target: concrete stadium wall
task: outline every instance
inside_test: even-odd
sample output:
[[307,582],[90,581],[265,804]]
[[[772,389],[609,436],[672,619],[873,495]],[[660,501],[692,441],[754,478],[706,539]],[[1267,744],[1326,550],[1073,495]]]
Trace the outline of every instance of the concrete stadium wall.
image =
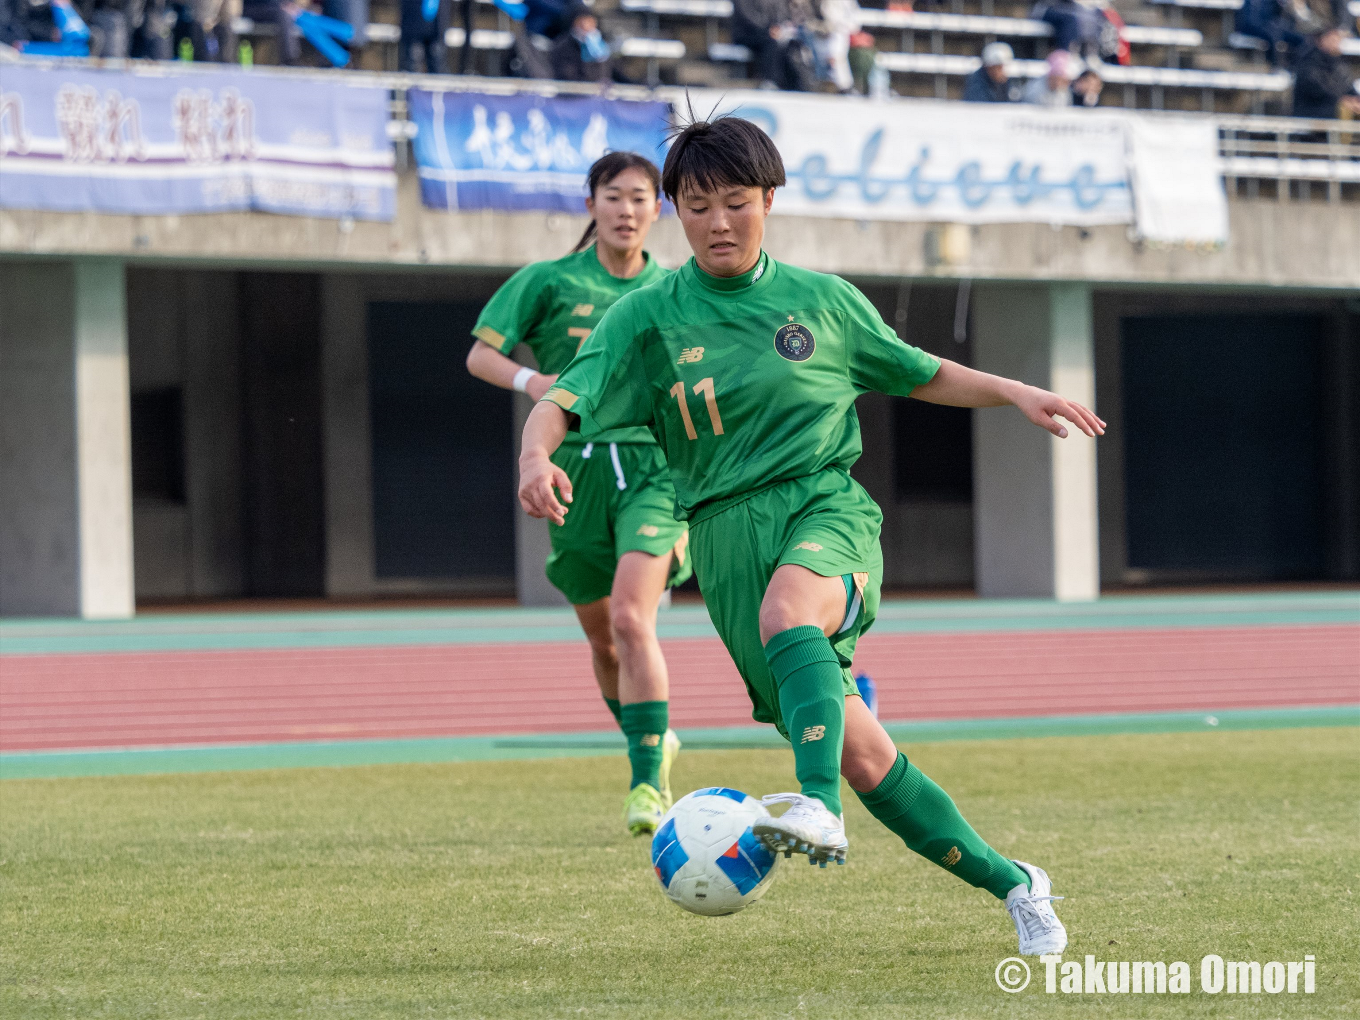
[[[1126,543],[1121,368],[1121,323],[1145,315],[1281,314],[1323,318],[1329,325],[1327,379],[1336,392],[1325,401],[1328,576],[1345,579],[1357,575],[1357,431],[1345,416],[1356,401],[1344,362],[1360,338],[1360,321],[1338,297],[1227,294],[1006,283],[977,285],[961,307],[959,284],[947,281],[887,281],[856,278],[881,314],[911,342],[944,357],[1018,375],[1032,382],[1093,389],[1094,403],[1113,428],[1101,442],[1050,440],[1004,411],[978,412],[966,437],[942,455],[967,460],[975,483],[970,494],[904,494],[898,476],[918,445],[903,437],[897,398],[867,393],[858,402],[865,452],[853,472],[884,510],[885,585],[895,588],[975,588],[1012,594],[1087,596],[1103,587],[1176,580],[1130,566]],[[351,598],[473,591],[456,578],[379,576],[375,546],[370,350],[385,337],[371,334],[366,311],[372,302],[485,301],[506,273],[320,272],[306,289],[318,295],[321,506],[288,505],[296,527],[310,513],[323,536],[324,580],[302,590],[260,570],[278,557],[246,550],[271,540],[247,519],[248,494],[269,487],[270,468],[252,459],[242,370],[248,326],[241,308],[247,278],[258,300],[272,273],[144,268],[128,271],[133,392],[165,384],[183,387],[187,499],[175,505],[140,498],[136,506],[137,591],[142,599],[221,597],[277,591]],[[561,604],[561,596],[545,582],[546,525],[523,516],[513,504],[485,510],[514,517],[516,562],[501,584],[527,605]],[[1073,306],[1079,377],[1063,381],[1051,346],[1056,333],[1054,294]],[[505,450],[511,457],[528,401],[518,399]],[[1058,568],[1060,539],[1072,539],[1070,551],[1079,567]],[[471,340],[450,333],[455,362]],[[1008,559],[980,560],[988,548],[1008,553]],[[1064,476],[1061,456],[1078,453]],[[317,465],[305,465],[299,476],[315,477]],[[1063,508],[1085,508],[1065,522]],[[277,275],[286,291],[294,274]]]

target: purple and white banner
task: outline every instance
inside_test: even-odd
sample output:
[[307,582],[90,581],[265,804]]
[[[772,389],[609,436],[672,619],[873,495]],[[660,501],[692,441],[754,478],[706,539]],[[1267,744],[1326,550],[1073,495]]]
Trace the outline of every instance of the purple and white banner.
[[424,206],[436,209],[545,210],[584,213],[587,171],[592,163],[609,151],[628,150],[647,156],[660,165],[664,159],[670,110],[665,102],[612,100],[594,96],[496,95],[411,89],[408,93],[410,116],[418,129],[413,144]]
[[179,74],[163,68],[140,72],[7,65],[0,69],[0,207],[152,215],[254,210],[291,215],[390,221],[394,217],[396,184],[393,149],[386,133],[388,102],[386,89],[301,80],[245,70]]

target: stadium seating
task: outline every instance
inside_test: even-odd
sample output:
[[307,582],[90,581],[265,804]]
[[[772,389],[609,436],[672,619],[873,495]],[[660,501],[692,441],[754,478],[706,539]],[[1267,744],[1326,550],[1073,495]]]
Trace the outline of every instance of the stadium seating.
[[[1235,32],[1228,36],[1228,45],[1234,49],[1264,53],[1268,51],[1269,45],[1264,39]],[[1343,56],[1360,57],[1360,38],[1347,38],[1342,40],[1341,49]]]
[[[1265,67],[1261,41],[1235,33],[1232,20],[1243,0],[1144,0],[1143,16],[1123,5],[1128,23],[1122,37],[1133,48],[1131,65],[1105,64],[1099,69],[1107,86],[1102,101],[1108,105],[1246,113],[1288,113],[1290,76]],[[977,67],[982,46],[1000,38],[1016,47],[1018,77],[1040,75],[1053,31],[1048,23],[1017,15],[1028,10],[1026,1],[952,0],[950,11],[903,11],[863,6],[862,23],[875,37],[880,64],[890,72],[892,90],[903,95],[946,98],[959,96],[963,78]],[[749,50],[730,41],[731,0],[597,0],[594,6],[615,49],[635,78],[649,84],[752,85]],[[471,48],[489,54],[491,73],[502,73],[514,40],[508,17],[488,0],[477,0]],[[356,62],[357,66],[394,68],[399,32],[396,0],[373,0],[373,18],[366,37],[376,55]],[[237,18],[240,35],[268,35],[268,29]],[[449,48],[463,46],[463,28],[453,26],[445,36]],[[1342,53],[1360,59],[1360,39],[1346,39]],[[1350,5],[1360,17],[1360,0]]]

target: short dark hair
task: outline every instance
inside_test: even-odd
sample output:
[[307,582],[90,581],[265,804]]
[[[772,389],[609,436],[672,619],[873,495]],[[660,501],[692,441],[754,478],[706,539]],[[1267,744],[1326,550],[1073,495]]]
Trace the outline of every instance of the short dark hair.
[[[587,187],[590,195],[593,199],[599,189],[606,186],[628,169],[640,169],[649,180],[654,194],[659,196],[660,173],[652,161],[636,153],[628,151],[615,151],[606,154],[592,164],[588,172]],[[596,240],[597,226],[593,218],[571,252],[581,252]],[[588,14],[590,9],[582,7]]]
[[721,116],[710,121],[694,120],[678,132],[673,139],[662,170],[662,188],[665,195],[674,203],[683,192],[710,192],[722,187],[756,187],[767,190],[786,184],[785,168],[780,153],[768,135],[753,122],[734,116]]

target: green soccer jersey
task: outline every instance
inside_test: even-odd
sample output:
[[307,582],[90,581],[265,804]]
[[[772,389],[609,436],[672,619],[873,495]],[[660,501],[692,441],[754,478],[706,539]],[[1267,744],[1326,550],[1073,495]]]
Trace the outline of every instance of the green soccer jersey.
[[[473,331],[474,336],[506,356],[519,342],[529,345],[542,372],[553,375],[565,369],[591,331],[619,298],[670,275],[649,254],[643,272],[629,280],[612,276],[599,261],[594,245],[583,251],[554,260],[529,264],[515,273],[492,297],[480,314]],[[654,442],[653,437],[645,428],[616,429],[590,438],[598,442]]]
[[698,521],[720,507],[723,500],[832,467],[848,468],[862,453],[854,401],[869,389],[904,396],[934,377],[939,360],[901,341],[856,288],[838,277],[795,268],[763,255],[755,268],[741,277],[718,279],[700,270],[693,260],[656,285],[621,299],[606,315],[546,397],[579,418],[579,434],[586,439],[617,427],[647,425],[657,437],[671,468],[677,495],[677,517]]

